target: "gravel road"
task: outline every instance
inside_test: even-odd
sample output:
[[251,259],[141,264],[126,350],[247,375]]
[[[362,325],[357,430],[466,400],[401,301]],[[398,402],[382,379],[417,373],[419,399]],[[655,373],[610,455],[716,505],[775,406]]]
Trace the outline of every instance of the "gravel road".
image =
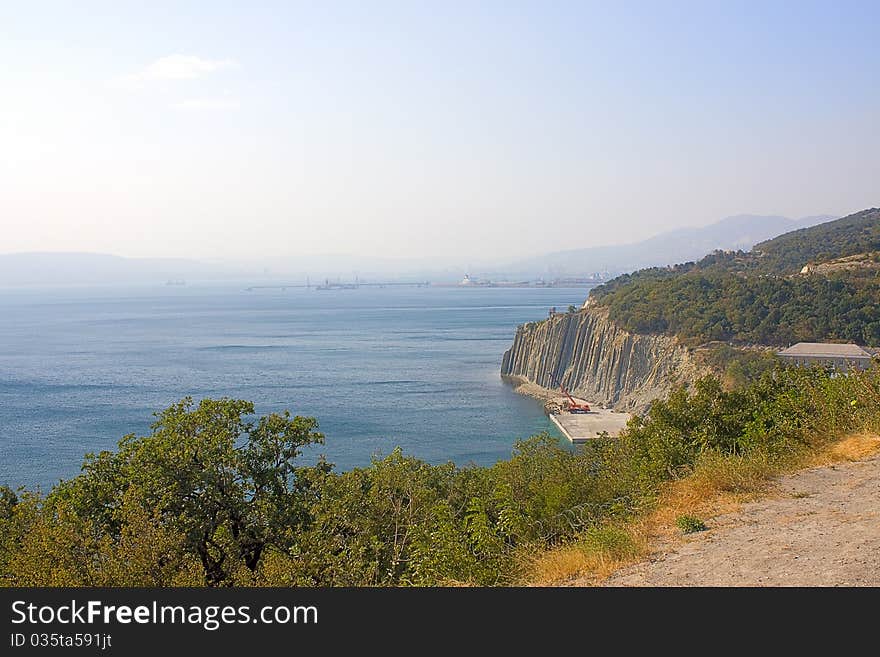
[[780,479],[777,495],[744,506],[737,512],[706,521],[710,530],[685,537],[684,542],[648,561],[623,569],[604,582],[609,586],[880,586],[880,454],[864,460],[806,470]]

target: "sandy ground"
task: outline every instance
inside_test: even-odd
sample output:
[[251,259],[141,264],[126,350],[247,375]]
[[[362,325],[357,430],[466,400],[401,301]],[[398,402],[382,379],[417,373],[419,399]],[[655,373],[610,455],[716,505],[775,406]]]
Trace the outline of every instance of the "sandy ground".
[[707,521],[710,530],[685,537],[683,543],[661,552],[651,560],[623,569],[606,580],[605,585],[613,586],[880,586],[880,454],[865,460],[806,470],[779,480],[778,495],[744,505],[740,511]]

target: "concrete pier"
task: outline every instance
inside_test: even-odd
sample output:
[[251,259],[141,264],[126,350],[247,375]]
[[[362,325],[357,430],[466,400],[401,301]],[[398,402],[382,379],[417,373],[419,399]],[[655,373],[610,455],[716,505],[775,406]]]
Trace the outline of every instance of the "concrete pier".
[[624,427],[630,418],[630,414],[614,412],[606,409],[596,408],[588,414],[573,414],[566,411],[556,414],[551,414],[549,417],[565,436],[574,444],[580,444],[597,437],[601,432],[607,432],[609,436],[617,436]]

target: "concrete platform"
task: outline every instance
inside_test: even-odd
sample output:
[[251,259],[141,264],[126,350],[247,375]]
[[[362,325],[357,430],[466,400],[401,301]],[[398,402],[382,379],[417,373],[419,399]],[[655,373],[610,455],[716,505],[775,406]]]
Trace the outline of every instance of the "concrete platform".
[[617,436],[631,417],[629,413],[620,413],[609,410],[594,407],[594,410],[586,414],[572,414],[564,411],[558,414],[551,414],[549,417],[565,436],[574,444],[582,443],[597,437],[601,432],[607,432],[609,436]]

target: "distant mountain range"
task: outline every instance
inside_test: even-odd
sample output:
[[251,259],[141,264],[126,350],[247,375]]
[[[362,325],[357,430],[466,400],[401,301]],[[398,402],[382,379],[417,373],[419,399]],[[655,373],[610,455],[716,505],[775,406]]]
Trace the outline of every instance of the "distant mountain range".
[[[272,280],[301,283],[310,275],[314,284],[326,277],[347,282],[355,280],[429,280],[437,282],[456,282],[466,273],[459,263],[438,258],[431,259],[366,257],[337,255],[297,256],[267,259],[259,262],[215,263],[175,258],[128,258],[111,255],[87,253],[20,253],[0,256],[0,287],[38,285],[162,284],[167,281]],[[469,273],[493,280],[522,280],[538,278],[579,277],[602,272],[617,274],[652,266],[659,266],[696,260],[716,249],[751,249],[755,244],[784,233],[829,221],[835,217],[822,215],[793,220],[779,216],[737,215],[705,227],[677,229],[628,245],[594,247],[564,251],[522,260],[500,267],[473,268]]]
[[562,251],[511,263],[506,269],[512,272],[535,273],[548,277],[573,276],[585,276],[600,272],[616,274],[654,266],[660,266],[697,260],[716,249],[729,250],[749,250],[758,243],[781,234],[827,222],[836,218],[830,215],[817,215],[794,220],[783,216],[735,215],[704,227],[676,229],[632,244],[594,247]]
[[87,253],[20,253],[0,255],[0,286],[41,285],[85,285],[128,284],[177,282],[181,281],[232,278],[236,273],[233,268],[184,259],[162,258],[126,258],[112,255]]
[[335,282],[372,281],[389,281],[422,282],[427,280],[442,281],[459,281],[465,269],[460,263],[445,266],[440,259],[400,259],[338,255],[291,256],[229,262],[208,262],[177,258],[131,258],[105,254],[65,252],[29,252],[0,255],[0,287],[33,286],[69,286],[134,284],[161,285],[166,283],[235,281],[304,284],[310,277],[312,284],[321,283],[325,278]]

